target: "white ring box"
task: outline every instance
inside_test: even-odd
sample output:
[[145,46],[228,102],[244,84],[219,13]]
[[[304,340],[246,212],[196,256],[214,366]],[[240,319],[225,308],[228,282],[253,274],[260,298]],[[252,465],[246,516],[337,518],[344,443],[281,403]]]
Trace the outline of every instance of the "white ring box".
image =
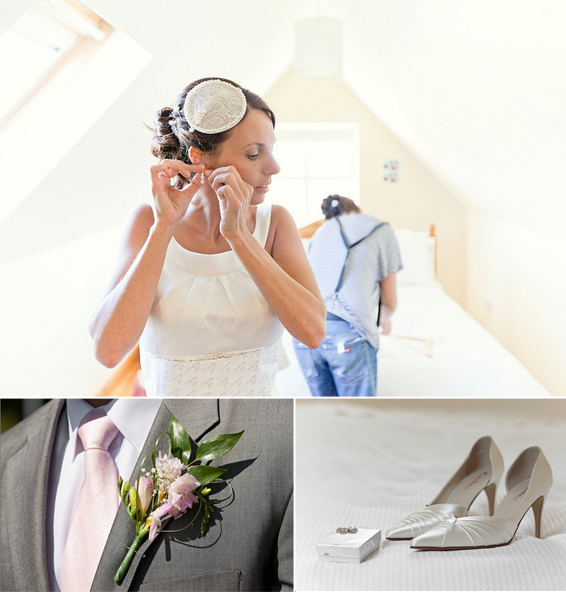
[[337,532],[332,533],[317,543],[318,560],[349,563],[360,563],[370,554],[379,547],[381,539],[381,530],[359,528],[357,533],[351,533],[341,534]]

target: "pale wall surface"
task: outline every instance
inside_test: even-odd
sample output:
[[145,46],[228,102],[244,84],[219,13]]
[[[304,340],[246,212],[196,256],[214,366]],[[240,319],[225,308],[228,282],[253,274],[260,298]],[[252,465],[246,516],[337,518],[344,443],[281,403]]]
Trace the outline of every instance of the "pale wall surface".
[[89,317],[102,297],[117,259],[120,232],[115,229],[100,233],[51,249],[0,266],[0,324],[2,331],[0,342],[0,359],[2,363],[3,397],[94,397],[111,372],[96,361],[88,328]]
[[507,223],[478,213],[470,212],[468,218],[468,288],[467,309],[478,321],[498,338],[501,343],[519,359],[553,396],[566,396],[566,342],[564,338],[566,331],[566,314],[564,304],[566,285],[564,257],[566,253],[566,240]]
[[[406,228],[414,230],[428,230],[431,223],[436,225],[439,245],[438,258],[438,276],[446,291],[461,304],[465,305],[466,283],[465,269],[466,231],[466,209],[415,156],[357,97],[345,83],[330,79],[304,79],[287,72],[266,94],[265,99],[275,112],[278,122],[357,122],[360,130],[360,206],[364,212],[388,221],[396,228]],[[401,163],[401,180],[398,184],[387,183],[382,180],[384,158],[398,158]],[[339,166],[340,155],[336,155],[336,165]]]

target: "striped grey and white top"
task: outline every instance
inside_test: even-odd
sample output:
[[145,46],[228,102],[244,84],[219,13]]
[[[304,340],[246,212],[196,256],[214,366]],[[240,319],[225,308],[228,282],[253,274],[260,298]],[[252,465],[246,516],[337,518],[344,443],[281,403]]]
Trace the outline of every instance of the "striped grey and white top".
[[[379,347],[379,333],[377,325],[377,318],[380,293],[380,283],[391,273],[400,271],[403,267],[398,244],[392,229],[387,223],[383,224],[381,220],[365,214],[346,214],[326,221],[317,231],[311,239],[308,250],[308,256],[329,312],[351,323],[377,351]],[[349,255],[341,235],[340,224],[349,245],[361,241],[351,248]],[[337,293],[336,291],[343,270],[342,282]],[[376,226],[381,224],[379,228],[373,232]]]

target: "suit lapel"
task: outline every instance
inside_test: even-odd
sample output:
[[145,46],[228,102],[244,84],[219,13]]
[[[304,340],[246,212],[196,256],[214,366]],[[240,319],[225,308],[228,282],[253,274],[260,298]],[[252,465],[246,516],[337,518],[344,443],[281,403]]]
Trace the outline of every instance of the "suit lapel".
[[[176,418],[195,441],[198,441],[220,422],[218,401],[214,399],[166,399],[161,405],[133,473],[129,480],[132,484],[136,481],[138,473],[145,455],[153,450],[158,437],[163,432],[167,432],[172,415]],[[97,591],[128,590],[144,554],[152,543],[147,539],[139,549],[120,587],[114,582],[113,578],[135,537],[135,527],[125,508],[121,505],[115,520],[93,582],[92,589]],[[167,439],[163,438],[163,449],[167,448]],[[146,461],[146,468],[150,464]]]
[[[18,589],[27,590],[49,590],[46,557],[46,512],[51,452],[59,418],[65,405],[65,400],[57,400],[45,406],[45,419],[37,428],[29,430],[27,444],[23,447],[7,462],[5,474],[6,484],[6,491],[14,492],[12,499],[3,501],[8,530],[13,535],[10,540],[9,549],[14,573],[22,574],[22,578],[18,585]],[[25,533],[22,529],[22,523],[26,525]]]

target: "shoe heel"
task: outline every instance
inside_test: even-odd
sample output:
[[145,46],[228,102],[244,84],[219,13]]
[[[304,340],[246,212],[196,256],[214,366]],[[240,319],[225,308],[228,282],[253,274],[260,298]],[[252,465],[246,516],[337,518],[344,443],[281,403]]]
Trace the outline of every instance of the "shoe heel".
[[486,486],[484,490],[488,499],[489,505],[489,515],[493,517],[494,511],[495,501],[496,487],[496,483],[494,482]]
[[535,535],[537,538],[541,538],[541,526],[542,512],[544,501],[544,496],[540,496],[531,506],[533,511],[535,522]]

